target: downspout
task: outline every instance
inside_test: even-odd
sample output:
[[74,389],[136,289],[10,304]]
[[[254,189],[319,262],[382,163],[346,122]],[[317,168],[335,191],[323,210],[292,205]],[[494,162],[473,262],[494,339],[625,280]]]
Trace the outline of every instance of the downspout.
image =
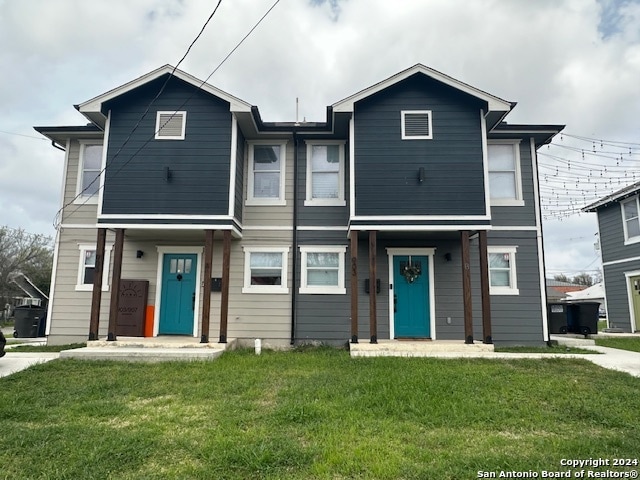
[[293,223],[292,242],[293,246],[292,265],[292,277],[291,330],[290,345],[294,345],[295,341],[295,331],[297,307],[297,289],[296,285],[297,281],[297,218],[298,176],[298,147],[297,126],[293,128],[293,135],[294,151],[293,160],[294,164],[293,169],[294,181],[293,212]]

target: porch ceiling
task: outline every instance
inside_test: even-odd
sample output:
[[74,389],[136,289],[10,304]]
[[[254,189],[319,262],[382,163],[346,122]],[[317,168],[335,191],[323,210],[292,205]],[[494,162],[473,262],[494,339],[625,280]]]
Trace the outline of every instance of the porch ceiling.
[[[154,241],[158,243],[166,244],[179,242],[186,243],[191,243],[204,244],[205,238],[205,230],[195,229],[141,229],[131,228],[125,230],[125,238],[144,241]],[[215,230],[214,241],[222,241],[223,230]],[[213,225],[211,229],[216,229]]]

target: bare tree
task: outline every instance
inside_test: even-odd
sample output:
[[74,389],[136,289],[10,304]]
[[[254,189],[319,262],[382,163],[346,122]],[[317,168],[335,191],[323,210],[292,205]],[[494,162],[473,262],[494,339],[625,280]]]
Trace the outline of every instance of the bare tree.
[[585,272],[584,272],[577,275],[573,278],[572,283],[579,285],[591,286],[594,284],[594,280],[592,276],[589,274]]
[[553,276],[554,280],[562,282],[571,283],[571,279],[564,274],[557,274]]
[[49,290],[53,259],[52,238],[48,236],[28,233],[22,229],[14,229],[6,227],[0,227],[0,309],[8,302],[12,296],[20,294],[16,286],[9,282],[9,274],[18,271],[24,273],[43,293],[48,294]]

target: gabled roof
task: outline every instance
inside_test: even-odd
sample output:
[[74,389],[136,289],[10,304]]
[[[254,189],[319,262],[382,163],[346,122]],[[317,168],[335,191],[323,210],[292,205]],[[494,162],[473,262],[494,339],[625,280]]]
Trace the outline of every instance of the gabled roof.
[[93,122],[104,127],[106,116],[102,109],[104,103],[109,101],[132,90],[155,80],[165,75],[170,74],[179,79],[230,103],[230,111],[235,112],[251,112],[251,105],[238,98],[231,95],[207,83],[202,81],[191,75],[170,65],[165,65],[138,78],[84,102],[76,106],[79,112],[84,115]]
[[633,184],[623,188],[609,195],[604,197],[597,201],[583,208],[582,211],[587,212],[595,212],[600,208],[609,204],[620,201],[636,194],[640,191],[640,181]]
[[511,110],[515,104],[507,101],[471,86],[442,73],[421,64],[417,64],[369,87],[333,104],[332,107],[334,112],[353,112],[355,102],[363,99],[406,79],[414,74],[419,73],[427,76],[433,79],[479,99],[488,103],[488,111],[503,112],[503,116]]

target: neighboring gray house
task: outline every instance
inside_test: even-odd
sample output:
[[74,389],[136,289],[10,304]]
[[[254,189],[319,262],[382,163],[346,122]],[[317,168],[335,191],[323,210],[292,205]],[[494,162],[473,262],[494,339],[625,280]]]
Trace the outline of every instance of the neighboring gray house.
[[510,125],[503,120],[515,105],[419,64],[327,107],[326,122],[264,122],[257,108],[168,65],[76,106],[90,124],[77,127],[35,127],[38,131],[66,151],[61,223],[56,242],[48,332],[51,344],[122,335],[189,335],[205,341],[235,338],[245,343],[259,337],[272,346],[314,341],[333,343],[411,338],[494,342],[505,344],[540,344],[548,339],[541,222],[536,151],[562,129],[563,125]]
[[583,212],[597,212],[603,269],[603,276],[608,326],[612,328],[620,328],[626,332],[640,331],[640,206],[639,202],[640,181],[615,192],[584,208]]

